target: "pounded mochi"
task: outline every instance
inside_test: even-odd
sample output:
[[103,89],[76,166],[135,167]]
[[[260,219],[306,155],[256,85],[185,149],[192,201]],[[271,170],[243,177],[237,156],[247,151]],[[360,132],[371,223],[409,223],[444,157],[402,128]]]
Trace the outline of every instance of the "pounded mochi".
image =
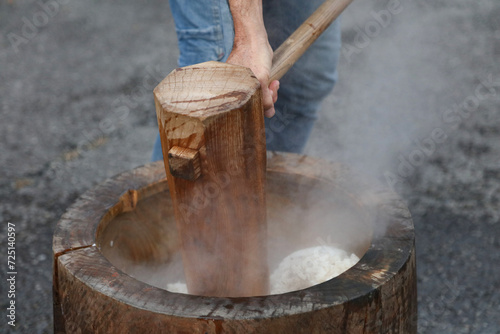
[[[354,254],[350,254],[343,250],[330,246],[323,245],[299,250],[285,257],[273,272],[270,277],[270,294],[278,294],[303,289],[326,281],[339,275],[357,263],[360,259]],[[183,293],[188,293],[186,284],[181,282],[167,284],[167,290],[172,292]]]
[[323,282],[339,275],[357,263],[360,259],[354,254],[349,254],[344,250],[324,245],[326,246],[318,246],[299,250],[289,255],[283,259],[277,268],[271,275],[270,279],[271,289],[271,294],[276,294],[303,289]]
[[166,289],[171,292],[188,294],[187,284],[179,281],[175,283],[171,283],[167,284],[167,288]]

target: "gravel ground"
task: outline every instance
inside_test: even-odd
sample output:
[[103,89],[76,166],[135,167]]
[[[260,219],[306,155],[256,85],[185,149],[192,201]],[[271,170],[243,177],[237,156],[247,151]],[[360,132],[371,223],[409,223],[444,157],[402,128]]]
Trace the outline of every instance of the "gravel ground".
[[[373,175],[396,190],[408,203],[416,228],[420,333],[500,333],[500,62],[500,2],[493,0],[379,0],[367,2],[358,0],[343,15],[343,42],[339,83],[325,104],[306,153],[334,161],[342,161]],[[7,223],[16,224],[16,327],[8,326],[5,314],[0,324],[1,333],[52,333],[52,276],[51,247],[53,230],[61,214],[84,191],[113,175],[148,162],[153,141],[157,132],[152,93],[153,87],[175,67],[177,54],[175,33],[167,2],[122,0],[113,2],[0,0],[0,167],[0,192],[1,252],[6,258]],[[4,311],[8,305],[6,277],[7,266],[4,258],[0,278],[0,305]]]

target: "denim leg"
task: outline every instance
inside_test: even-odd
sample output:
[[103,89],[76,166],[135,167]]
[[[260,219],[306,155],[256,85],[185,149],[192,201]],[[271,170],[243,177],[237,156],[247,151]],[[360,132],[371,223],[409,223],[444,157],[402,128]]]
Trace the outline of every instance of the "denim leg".
[[[234,31],[232,18],[227,0],[169,0],[171,11],[174,19],[180,55],[178,61],[178,66],[182,67],[208,61],[218,61],[225,62],[232,49],[234,37]],[[161,141],[158,134],[153,149],[151,161],[163,160],[163,156],[161,146]]]
[[159,133],[158,133],[155,140],[151,157],[151,161],[154,162],[154,161],[163,160],[163,156],[161,144],[161,139]]
[[[318,39],[280,80],[280,86],[277,103],[275,104],[276,114],[273,118],[266,119],[266,132],[267,150],[273,150],[300,153],[306,144],[316,119],[322,101],[331,91],[337,79],[337,64],[341,45],[340,26],[339,20],[336,20]],[[275,49],[322,4],[324,0],[311,0],[307,1],[293,0],[264,0],[264,18],[271,46]]]
[[225,61],[231,51],[234,38],[234,31],[231,14],[227,0],[169,0],[171,11],[174,19],[180,54],[178,62],[179,67],[189,66],[198,63],[209,61]]

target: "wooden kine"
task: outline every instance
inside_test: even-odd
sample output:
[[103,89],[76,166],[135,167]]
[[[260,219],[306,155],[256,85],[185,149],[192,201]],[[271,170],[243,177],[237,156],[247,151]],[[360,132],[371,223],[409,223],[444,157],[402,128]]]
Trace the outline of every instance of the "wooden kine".
[[167,77],[154,91],[165,165],[182,244],[184,265],[189,292],[193,294],[213,296],[249,296],[268,294],[267,252],[264,243],[266,239],[265,184],[266,150],[265,145],[263,108],[259,83],[249,69],[217,62],[209,62],[201,66],[195,65],[177,70]]

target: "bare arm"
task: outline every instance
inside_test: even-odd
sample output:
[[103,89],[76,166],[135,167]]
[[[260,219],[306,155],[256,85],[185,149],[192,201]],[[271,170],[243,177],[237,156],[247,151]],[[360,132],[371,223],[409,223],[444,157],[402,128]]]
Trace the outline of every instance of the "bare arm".
[[274,103],[277,99],[277,93],[279,86],[279,82],[275,80],[269,84],[269,75],[272,63],[273,50],[269,44],[266,30],[264,24],[262,12],[262,0],[229,0],[230,8],[234,23],[235,35],[232,51],[227,61],[229,63],[249,67],[257,77],[261,84],[263,95],[264,108],[266,117],[271,117],[275,114]]

